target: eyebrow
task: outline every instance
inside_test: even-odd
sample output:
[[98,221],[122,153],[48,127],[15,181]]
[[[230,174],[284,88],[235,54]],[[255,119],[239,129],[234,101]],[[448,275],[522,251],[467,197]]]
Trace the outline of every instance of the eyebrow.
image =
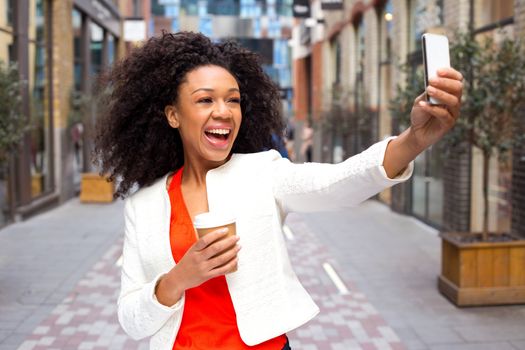
[[[199,91],[203,91],[212,92],[215,90],[211,88],[199,88],[195,90],[190,94],[192,95],[197,92]],[[228,91],[228,92],[235,91],[240,93],[240,90],[236,88],[230,88]]]

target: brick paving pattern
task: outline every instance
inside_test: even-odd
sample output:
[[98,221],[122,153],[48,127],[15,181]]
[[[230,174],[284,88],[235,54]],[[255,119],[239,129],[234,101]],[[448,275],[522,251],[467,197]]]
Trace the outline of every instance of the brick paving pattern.
[[[322,264],[328,262],[337,268],[337,263],[331,260],[326,248],[301,219],[301,216],[292,216],[288,221],[288,225],[294,234],[292,239],[288,241],[289,251],[296,273],[321,309],[321,313],[312,321],[289,334],[291,346],[294,350],[305,350],[404,349],[398,337],[367,299],[349,280],[344,282],[349,291],[341,294],[324,271]],[[116,313],[116,301],[119,291],[120,276],[119,268],[116,263],[120,257],[122,240],[118,240],[79,282],[69,296],[60,303],[20,346],[18,350],[32,350],[53,349],[62,350],[77,349],[81,350],[124,349],[148,349],[148,340],[134,341],[123,332],[118,323]]]
[[325,272],[322,265],[327,262],[337,269],[337,263],[331,259],[326,247],[301,219],[299,215],[289,216],[287,223],[293,233],[293,240],[288,240],[288,249],[295,271],[303,284],[320,308],[320,312],[316,318],[307,324],[288,334],[292,349],[309,350],[345,350],[364,349],[369,350],[404,349],[400,339],[386,323],[375,308],[351,281],[343,281],[348,290],[348,294],[341,294]]

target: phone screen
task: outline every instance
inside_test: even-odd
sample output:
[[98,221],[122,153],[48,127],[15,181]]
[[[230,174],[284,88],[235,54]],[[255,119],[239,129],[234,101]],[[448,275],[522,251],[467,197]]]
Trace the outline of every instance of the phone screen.
[[[440,68],[450,67],[449,43],[447,37],[443,35],[431,34],[425,33],[422,37],[422,45],[424,69],[425,89],[428,85],[428,80],[433,77],[437,77],[437,70]],[[439,100],[428,96],[426,100],[432,104],[441,104]]]

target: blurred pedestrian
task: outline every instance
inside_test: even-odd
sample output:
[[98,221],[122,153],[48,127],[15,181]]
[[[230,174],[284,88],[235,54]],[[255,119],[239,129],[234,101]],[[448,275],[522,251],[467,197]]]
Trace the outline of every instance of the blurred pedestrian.
[[294,139],[295,134],[295,130],[293,122],[290,120],[288,120],[285,129],[285,145],[288,153],[288,157],[292,162],[295,161]]
[[[444,106],[429,106],[420,95],[414,103],[411,127],[400,135],[375,144],[362,153],[339,164],[294,164],[272,149],[272,135],[283,131],[278,89],[263,72],[256,55],[231,42],[214,43],[201,34],[180,32],[150,39],[114,67],[107,78],[111,91],[103,117],[99,122],[95,151],[104,172],[121,179],[115,195],[124,196],[137,184],[140,189],[125,200],[125,234],[120,295],[118,299],[118,316],[123,329],[135,339],[150,337],[151,349],[290,349],[286,333],[300,326],[315,316],[319,310],[292,271],[281,229],[286,214],[292,211],[308,212],[354,205],[390,186],[406,180],[412,172],[412,161],[419,153],[442,137],[453,125],[458,116],[461,91],[461,75],[453,69],[442,70],[439,78],[431,83]],[[200,238],[196,236],[192,221],[196,214],[209,211],[235,213],[238,235],[226,238],[227,230],[216,230]]]
[[306,161],[307,162],[312,162],[312,158],[313,140],[314,131],[312,127],[311,128],[311,123],[310,121],[306,121],[303,127],[302,134],[301,154]]
[[83,131],[83,127],[82,123],[77,122],[71,126],[70,132],[71,140],[73,147],[74,154],[77,167],[80,169],[82,164],[81,154],[82,146]]
[[288,150],[287,150],[284,137],[276,133],[272,133],[272,135],[273,149],[277,150],[281,156],[281,157],[285,158],[289,158]]

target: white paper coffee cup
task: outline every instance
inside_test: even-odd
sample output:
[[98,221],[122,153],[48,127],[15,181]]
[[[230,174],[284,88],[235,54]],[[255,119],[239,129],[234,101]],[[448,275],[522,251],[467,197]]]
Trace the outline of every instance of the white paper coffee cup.
[[[196,230],[198,237],[201,238],[207,234],[220,228],[227,227],[228,229],[228,233],[223,239],[236,234],[236,227],[235,218],[232,216],[219,213],[206,212],[201,214],[196,215],[194,219],[194,226]],[[233,272],[237,271],[237,268],[235,268],[228,272]],[[222,252],[216,255],[224,253]]]
[[236,231],[235,218],[230,215],[219,213],[210,212],[207,212],[196,215],[194,219],[194,226],[198,234],[199,238],[213,231],[223,227],[228,227],[228,232],[227,236],[235,235]]

